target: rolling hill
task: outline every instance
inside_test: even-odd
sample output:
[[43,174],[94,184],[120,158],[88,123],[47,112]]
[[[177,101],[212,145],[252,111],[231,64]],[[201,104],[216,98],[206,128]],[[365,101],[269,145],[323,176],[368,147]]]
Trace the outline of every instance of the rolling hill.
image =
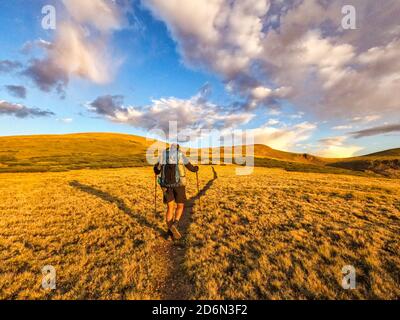
[[[33,172],[64,171],[80,169],[118,168],[147,166],[146,155],[146,149],[156,141],[133,135],[106,133],[83,133],[79,134],[0,137],[0,172]],[[389,177],[399,177],[400,165],[400,149],[388,150],[364,156],[344,159],[329,159],[306,154],[294,153],[276,150],[264,145],[254,145],[254,162],[256,166],[273,168],[277,167],[290,171],[351,174],[361,175],[365,174],[382,175]],[[222,162],[224,155],[223,149],[209,149],[209,156],[219,152]]]
[[396,149],[392,149],[362,156],[358,157],[354,157],[346,159],[341,159],[329,164],[329,166],[333,167],[365,172],[371,172],[388,177],[393,177],[400,178],[400,148]]
[[146,150],[154,141],[141,137],[130,135],[102,133],[85,133],[81,134],[55,135],[20,136],[10,137],[0,137],[0,172],[29,172],[62,171],[89,168],[108,168],[140,166],[146,165],[145,156]]
[[362,157],[368,157],[370,158],[375,157],[400,157],[400,148],[395,148],[397,149],[392,149],[379,152],[370,154]]
[[[259,144],[254,144],[254,151],[255,157],[261,159],[265,158],[278,160],[285,161],[303,163],[321,165],[325,164],[329,160],[319,157],[308,154],[303,154],[283,151],[274,149],[268,146]],[[213,148],[210,152],[210,154],[219,152],[223,158],[224,154],[224,148],[223,147],[219,148]],[[242,146],[242,155],[246,154],[245,153],[245,146]]]

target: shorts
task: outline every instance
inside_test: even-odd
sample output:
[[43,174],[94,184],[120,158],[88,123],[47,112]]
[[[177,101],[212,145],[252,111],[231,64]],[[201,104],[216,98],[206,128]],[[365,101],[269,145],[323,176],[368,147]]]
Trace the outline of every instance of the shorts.
[[186,196],[186,189],[183,185],[182,187],[164,188],[162,188],[164,197],[163,198],[164,203],[166,204],[172,201],[175,201],[175,203],[180,204],[184,204],[187,199]]

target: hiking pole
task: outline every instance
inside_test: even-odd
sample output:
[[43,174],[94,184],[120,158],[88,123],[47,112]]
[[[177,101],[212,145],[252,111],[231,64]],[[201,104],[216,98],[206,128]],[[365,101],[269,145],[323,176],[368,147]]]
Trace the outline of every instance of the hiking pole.
[[198,172],[196,172],[197,188],[199,200],[200,211],[202,211],[201,199],[200,190],[199,183]]
[[157,214],[157,175],[155,175],[155,179],[154,192],[154,213]]

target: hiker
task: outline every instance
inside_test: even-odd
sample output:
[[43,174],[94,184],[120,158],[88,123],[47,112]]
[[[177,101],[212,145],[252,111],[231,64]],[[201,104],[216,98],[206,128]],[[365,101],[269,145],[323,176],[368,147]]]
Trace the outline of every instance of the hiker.
[[158,180],[163,192],[163,200],[166,205],[167,203],[166,221],[168,229],[168,235],[177,240],[181,238],[181,235],[178,229],[178,225],[183,213],[186,199],[186,177],[185,170],[186,168],[192,172],[198,172],[200,167],[192,165],[180,149],[179,144],[172,144],[171,147],[164,150],[160,157],[158,162],[154,167],[155,176],[161,175]]

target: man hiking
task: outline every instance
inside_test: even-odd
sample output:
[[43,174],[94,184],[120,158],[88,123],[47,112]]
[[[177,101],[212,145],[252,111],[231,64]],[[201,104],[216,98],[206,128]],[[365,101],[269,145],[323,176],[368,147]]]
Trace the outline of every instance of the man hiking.
[[172,144],[171,147],[163,151],[159,158],[158,162],[154,167],[155,176],[161,175],[158,180],[163,192],[163,201],[167,206],[166,221],[168,229],[168,235],[177,240],[181,238],[181,235],[178,229],[178,225],[183,213],[186,199],[186,177],[185,170],[186,168],[192,172],[198,172],[200,167],[192,165],[180,149],[180,146],[176,144]]

